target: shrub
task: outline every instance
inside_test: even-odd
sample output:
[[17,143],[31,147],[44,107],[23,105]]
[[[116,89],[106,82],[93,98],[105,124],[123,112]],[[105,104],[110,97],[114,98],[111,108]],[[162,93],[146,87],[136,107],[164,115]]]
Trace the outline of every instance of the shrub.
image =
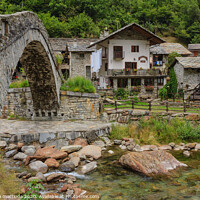
[[117,97],[123,99],[127,98],[128,97],[127,92],[124,88],[119,88],[119,90],[118,88],[116,92],[115,92]]
[[29,87],[29,83],[28,80],[16,80],[18,81],[14,81],[10,84],[9,88],[18,88]]
[[82,93],[86,92],[87,93],[96,93],[95,88],[90,80],[84,77],[76,76],[78,77],[70,78],[68,79],[66,83],[62,85],[60,89],[66,91],[80,92]]
[[159,94],[162,101],[163,100],[165,99],[165,95],[167,92],[167,90],[165,86],[159,90]]

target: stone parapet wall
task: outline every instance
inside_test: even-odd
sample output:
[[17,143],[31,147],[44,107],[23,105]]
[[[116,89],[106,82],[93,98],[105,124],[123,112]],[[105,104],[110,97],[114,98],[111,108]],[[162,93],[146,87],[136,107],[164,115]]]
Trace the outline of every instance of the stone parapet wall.
[[42,120],[68,120],[72,119],[85,120],[99,120],[99,94],[85,93],[74,92],[66,91],[62,91],[60,96],[61,102],[59,109],[55,110],[48,111],[38,110],[35,111],[33,107],[33,102],[30,88],[13,88],[8,90],[7,101],[7,107],[6,109],[7,115],[13,114],[22,117],[26,117],[27,119]]

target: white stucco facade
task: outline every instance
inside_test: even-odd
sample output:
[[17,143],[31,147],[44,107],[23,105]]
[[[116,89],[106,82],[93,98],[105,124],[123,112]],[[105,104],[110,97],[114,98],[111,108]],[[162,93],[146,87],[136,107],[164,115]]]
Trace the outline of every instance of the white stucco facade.
[[[108,68],[111,69],[124,69],[125,67],[125,63],[128,62],[136,62],[137,64],[137,69],[141,69],[139,68],[145,69],[149,69],[150,65],[149,63],[150,57],[150,49],[149,51],[150,45],[148,40],[131,40],[115,39],[111,39],[109,42],[108,48],[109,53]],[[123,50],[124,58],[120,60],[115,60],[113,55],[114,53],[114,46],[122,46],[123,48]],[[131,47],[134,46],[139,46],[139,52],[131,52]]]

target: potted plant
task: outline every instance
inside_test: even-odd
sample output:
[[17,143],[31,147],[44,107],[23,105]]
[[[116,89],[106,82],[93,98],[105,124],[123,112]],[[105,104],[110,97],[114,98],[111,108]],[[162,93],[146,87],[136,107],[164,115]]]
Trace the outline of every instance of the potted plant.
[[153,91],[154,90],[154,86],[145,86],[146,91]]

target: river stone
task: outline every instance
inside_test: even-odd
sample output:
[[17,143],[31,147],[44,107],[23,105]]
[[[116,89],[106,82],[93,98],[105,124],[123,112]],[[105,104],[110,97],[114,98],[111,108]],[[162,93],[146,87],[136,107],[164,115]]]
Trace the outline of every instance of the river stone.
[[6,150],[8,151],[16,149],[18,149],[18,146],[14,144],[10,144],[7,148],[6,146]]
[[115,145],[121,145],[122,141],[123,140],[119,140],[115,139],[114,142]]
[[171,150],[173,148],[171,146],[167,145],[163,145],[159,147],[159,150]]
[[22,160],[26,159],[27,155],[21,152],[17,153],[14,157],[15,160]]
[[59,163],[56,159],[52,158],[50,158],[46,160],[45,163],[48,167],[54,168],[58,168],[59,167]]
[[96,141],[93,143],[94,145],[102,148],[106,146],[104,142],[101,140],[97,140],[99,141]]
[[83,147],[88,145],[88,143],[86,139],[80,138],[76,138],[74,142],[74,145],[81,145]]
[[70,172],[74,170],[75,168],[75,167],[74,163],[70,161],[67,161],[65,162],[59,166],[59,170],[63,172]]
[[200,150],[200,144],[196,144],[195,149]]
[[125,145],[121,145],[119,146],[122,150],[126,150],[126,146]]
[[185,147],[184,146],[176,145],[174,147],[175,152],[176,151],[184,150]]
[[174,148],[176,144],[172,142],[167,145],[172,146],[170,147]]
[[122,156],[121,157],[119,161],[122,166],[127,167],[135,171],[137,171],[144,174],[148,176],[161,175],[169,175],[169,171],[176,169],[178,167],[187,167],[187,165],[178,161],[178,160],[169,153],[165,151],[161,150],[157,151],[153,151],[139,152],[131,152],[126,154]]
[[158,147],[155,145],[145,145],[140,148],[144,151],[151,151],[158,150]]
[[96,167],[97,169],[97,162],[95,161],[92,162],[87,164],[83,166],[82,165],[81,172],[81,173],[85,174],[95,169]]
[[190,149],[194,149],[196,145],[196,143],[189,143],[185,145],[185,147]]
[[5,153],[5,157],[8,158],[12,157],[18,152],[15,148],[14,150],[9,151]]
[[50,158],[59,159],[65,158],[67,157],[67,153],[62,151],[60,151],[52,147],[46,147],[38,149],[34,155],[34,156],[38,156],[46,158]]
[[97,146],[93,145],[89,145],[84,147],[78,152],[79,154],[79,156],[83,156],[85,155],[87,157],[91,157],[95,159],[99,159],[101,156],[101,148]]
[[41,180],[44,181],[46,181],[46,178],[43,173],[39,172],[37,172],[36,177]]
[[70,145],[68,146],[63,146],[61,149],[61,151],[66,151],[64,152],[70,153],[78,151],[83,147],[80,145]]
[[49,175],[46,177],[46,179],[48,182],[52,181],[56,181],[62,179],[66,177],[66,175],[61,173],[53,173]]
[[189,157],[190,156],[190,152],[188,151],[184,151],[183,154],[184,156]]
[[78,157],[73,157],[68,161],[70,161],[76,166],[74,167],[78,167],[78,166],[80,162],[80,158]]
[[143,151],[140,146],[141,145],[136,144],[133,149],[132,151],[141,152]]
[[43,173],[46,173],[48,170],[48,166],[44,163],[41,161],[37,161],[30,163],[29,166],[32,170]]
[[5,148],[7,146],[7,142],[5,141],[0,141],[0,148]]

